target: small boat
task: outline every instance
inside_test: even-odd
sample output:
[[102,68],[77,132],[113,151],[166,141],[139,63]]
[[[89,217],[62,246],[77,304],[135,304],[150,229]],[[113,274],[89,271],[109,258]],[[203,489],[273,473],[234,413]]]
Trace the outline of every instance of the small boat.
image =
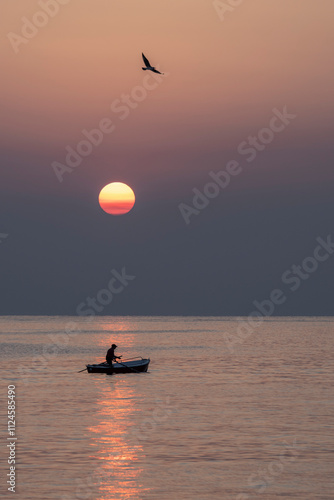
[[109,374],[126,373],[132,373],[147,372],[148,366],[150,362],[150,359],[139,358],[118,363],[118,362],[113,363],[112,369],[109,364],[105,362],[98,364],[85,365],[88,373],[105,373]]

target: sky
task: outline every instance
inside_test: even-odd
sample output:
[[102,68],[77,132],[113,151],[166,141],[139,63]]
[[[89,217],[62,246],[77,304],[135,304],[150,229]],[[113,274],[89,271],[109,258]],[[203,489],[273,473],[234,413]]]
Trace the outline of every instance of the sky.
[[[192,315],[245,316],[267,305],[268,315],[333,315],[334,257],[330,243],[334,240],[333,109],[334,105],[333,26],[334,5],[332,0],[246,0],[242,1],[180,0],[18,0],[4,3],[0,24],[1,93],[0,156],[1,175],[0,218],[1,315],[71,315],[82,314],[139,315]],[[136,203],[129,213],[116,216],[104,212],[97,201],[102,187],[113,182],[126,182],[135,193]],[[142,71],[142,51],[164,76]]]

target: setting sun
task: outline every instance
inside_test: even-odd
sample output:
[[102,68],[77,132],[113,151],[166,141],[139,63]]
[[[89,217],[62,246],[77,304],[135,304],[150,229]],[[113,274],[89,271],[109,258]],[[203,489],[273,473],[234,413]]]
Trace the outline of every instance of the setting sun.
[[114,182],[105,186],[101,191],[99,195],[99,203],[101,207],[106,213],[114,215],[121,215],[129,212],[133,208],[135,201],[135,196],[133,190],[127,185],[123,183],[119,182]]

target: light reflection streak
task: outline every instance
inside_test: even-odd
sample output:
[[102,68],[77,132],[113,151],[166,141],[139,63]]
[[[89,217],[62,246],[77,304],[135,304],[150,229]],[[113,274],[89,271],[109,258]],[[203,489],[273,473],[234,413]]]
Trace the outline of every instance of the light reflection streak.
[[91,434],[93,453],[92,458],[100,463],[98,478],[98,489],[94,498],[98,500],[116,500],[120,499],[137,500],[141,497],[143,490],[140,486],[140,477],[143,471],[140,465],[140,459],[143,455],[143,447],[138,443],[134,445],[129,438],[133,424],[133,417],[137,411],[135,405],[135,392],[126,382],[124,378],[109,377],[111,383],[106,382],[106,376],[97,378],[97,386],[100,396],[97,402],[97,423],[87,429]]
[[137,323],[132,320],[128,318],[111,317],[109,318],[103,318],[99,325],[99,330],[102,331],[109,332],[109,335],[105,337],[99,337],[98,341],[98,345],[106,348],[109,348],[112,343],[116,343],[119,347],[117,353],[118,356],[124,353],[120,351],[126,347],[129,351],[134,346],[135,342],[134,336],[132,332],[138,330],[139,327]]

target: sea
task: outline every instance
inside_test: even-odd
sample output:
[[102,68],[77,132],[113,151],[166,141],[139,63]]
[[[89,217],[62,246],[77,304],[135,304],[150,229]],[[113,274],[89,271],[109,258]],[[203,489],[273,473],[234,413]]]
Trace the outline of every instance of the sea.
[[[250,322],[245,318],[211,317],[29,317],[0,317],[1,365],[1,485],[1,497],[26,500],[71,499],[96,500],[256,500],[334,500],[334,360],[334,318],[322,317],[269,317]],[[118,346],[116,352],[124,360],[137,357],[150,358],[148,373],[113,374],[88,374],[85,365],[104,361],[106,352],[113,342]]]

